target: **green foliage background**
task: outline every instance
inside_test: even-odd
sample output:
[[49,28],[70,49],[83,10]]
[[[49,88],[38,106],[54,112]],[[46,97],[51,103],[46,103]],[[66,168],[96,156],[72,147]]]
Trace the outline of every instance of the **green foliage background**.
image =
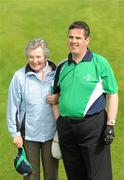
[[[124,74],[123,76],[124,68],[124,18],[124,0],[77,0],[79,1],[71,0],[0,0],[0,180],[18,180],[22,179],[21,176],[16,173],[13,166],[13,159],[16,153],[16,148],[12,144],[11,138],[7,130],[6,123],[7,94],[9,83],[14,72],[25,64],[26,60],[24,54],[24,49],[28,41],[36,37],[42,37],[47,40],[49,47],[51,50],[51,54],[50,58],[57,64],[59,61],[67,56],[68,50],[66,42],[67,36],[67,31],[69,24],[76,20],[84,20],[90,25],[91,31],[91,40],[90,49],[106,57],[112,66],[119,84],[119,109],[116,127],[116,137],[111,147],[112,151],[113,172],[114,180],[122,180],[124,176],[124,135],[123,133],[124,125],[123,121],[124,117],[124,113],[123,109],[124,105]],[[62,162],[60,160],[59,176],[59,180],[66,180],[66,177]]]

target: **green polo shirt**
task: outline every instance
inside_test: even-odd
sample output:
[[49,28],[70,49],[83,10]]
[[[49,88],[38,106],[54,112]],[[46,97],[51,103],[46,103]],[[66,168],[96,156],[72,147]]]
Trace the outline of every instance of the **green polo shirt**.
[[54,91],[57,92],[57,87],[60,94],[59,101],[59,109],[61,116],[66,117],[80,117],[84,116],[88,114],[93,114],[105,109],[106,103],[105,94],[117,93],[118,91],[118,87],[112,69],[109,64],[105,58],[88,50],[84,58],[77,65],[72,59],[71,53],[70,55],[69,53],[68,60],[64,61],[63,63],[59,64],[55,79],[56,86]]

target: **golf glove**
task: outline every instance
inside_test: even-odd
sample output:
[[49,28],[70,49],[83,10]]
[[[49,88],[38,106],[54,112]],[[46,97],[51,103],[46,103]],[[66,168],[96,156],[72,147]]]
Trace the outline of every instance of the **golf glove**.
[[111,144],[112,143],[115,136],[114,131],[114,126],[110,125],[107,125],[103,135],[104,144],[107,145]]

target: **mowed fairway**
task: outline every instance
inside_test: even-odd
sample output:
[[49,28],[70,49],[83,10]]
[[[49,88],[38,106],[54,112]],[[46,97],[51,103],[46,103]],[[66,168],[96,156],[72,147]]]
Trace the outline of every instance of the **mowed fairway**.
[[[24,54],[24,48],[29,40],[36,37],[42,37],[47,40],[51,53],[50,57],[56,64],[67,56],[68,50],[66,41],[67,37],[67,30],[70,23],[76,20],[84,20],[90,25],[91,31],[91,40],[90,49],[106,57],[115,71],[119,86],[119,109],[116,127],[115,129],[116,137],[111,147],[112,151],[112,159],[114,180],[124,180],[124,62],[124,0],[77,0],[79,1],[71,0],[0,0],[0,180],[20,180],[23,178],[15,172],[13,164],[13,159],[17,152],[17,149],[12,144],[12,140],[7,130],[6,123],[7,94],[9,83],[15,71],[26,64],[26,60]],[[67,180],[62,161],[60,159],[59,174],[59,180]],[[41,178],[42,176],[42,169],[41,171]]]

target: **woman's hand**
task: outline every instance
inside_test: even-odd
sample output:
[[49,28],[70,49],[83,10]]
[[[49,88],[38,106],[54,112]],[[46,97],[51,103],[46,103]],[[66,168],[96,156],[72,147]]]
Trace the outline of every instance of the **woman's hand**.
[[48,102],[53,105],[58,103],[59,94],[54,94],[50,95],[49,93],[47,100],[48,98]]
[[17,148],[21,148],[23,145],[23,140],[21,136],[18,136],[13,138],[13,143]]

